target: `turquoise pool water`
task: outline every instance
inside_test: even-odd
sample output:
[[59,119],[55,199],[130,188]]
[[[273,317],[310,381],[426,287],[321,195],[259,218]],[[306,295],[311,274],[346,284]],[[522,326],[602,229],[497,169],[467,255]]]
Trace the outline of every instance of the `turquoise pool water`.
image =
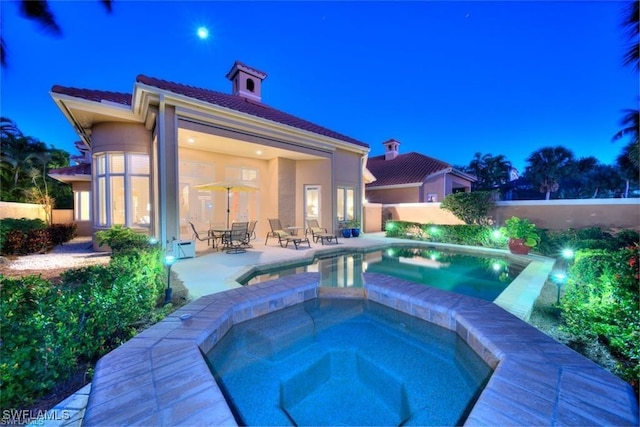
[[378,304],[360,299],[329,299],[321,298],[280,310],[233,326],[207,355],[209,365],[240,425],[310,425],[319,426],[356,425],[360,426],[399,425],[461,425],[492,371],[454,332]]
[[241,284],[249,285],[302,272],[319,272],[321,277],[321,286],[338,287],[363,287],[362,273],[367,272],[380,273],[431,286],[444,290],[493,301],[510,283],[524,269],[525,265],[512,262],[505,258],[480,256],[444,250],[431,247],[392,247],[366,252],[357,250],[347,253],[316,258],[311,264],[296,264],[291,266],[262,269],[241,281]]

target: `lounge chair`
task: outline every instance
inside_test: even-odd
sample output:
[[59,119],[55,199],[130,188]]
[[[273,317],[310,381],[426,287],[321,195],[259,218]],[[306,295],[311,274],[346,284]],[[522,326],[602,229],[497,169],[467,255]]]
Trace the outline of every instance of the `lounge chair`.
[[250,221],[248,225],[247,240],[249,241],[255,239],[256,239],[255,226],[256,228],[257,221],[253,220],[255,221]]
[[329,242],[335,241],[336,244],[338,244],[338,238],[337,234],[329,233],[326,228],[320,227],[319,222],[315,220],[307,220],[307,233],[311,233],[314,243],[320,241],[323,246],[326,239]]
[[241,253],[246,252],[246,248],[249,246],[248,241],[248,222],[234,222],[230,231],[225,237],[225,247],[227,253]]
[[[207,230],[207,231],[198,232],[196,229],[195,225],[191,222],[189,222],[190,225],[193,231],[193,238],[198,240],[201,241],[207,241],[207,246],[211,245],[211,241],[213,241],[213,243],[212,247],[216,249],[216,237]],[[203,237],[205,233],[207,237]],[[203,236],[200,235],[202,234]]]
[[297,250],[302,242],[306,242],[310,248],[310,242],[308,237],[304,236],[292,235],[283,229],[280,219],[268,219],[270,225],[271,231],[267,233],[265,241],[265,245],[266,247],[269,238],[277,238],[281,247],[286,248],[289,242],[292,242]]

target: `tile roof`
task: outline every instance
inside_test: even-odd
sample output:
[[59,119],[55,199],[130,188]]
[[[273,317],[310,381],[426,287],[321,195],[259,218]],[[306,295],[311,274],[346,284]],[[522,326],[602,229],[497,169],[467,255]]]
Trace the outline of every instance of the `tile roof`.
[[417,183],[423,183],[427,176],[451,168],[450,164],[438,160],[415,152],[409,152],[411,153],[401,154],[394,159],[390,160],[386,160],[384,155],[377,156],[369,158],[366,166],[369,171],[376,177],[376,181],[366,184],[367,188],[393,185],[397,185]]
[[135,81],[167,91],[199,100],[208,103],[212,104],[276,122],[286,125],[368,148],[370,146],[365,143],[315,124],[284,112],[277,110],[262,103],[242,97],[172,82],[142,75],[138,75]]
[[131,106],[132,100],[132,94],[128,93],[115,92],[66,87],[58,85],[54,85],[51,90],[52,92],[85,99],[88,100],[97,102],[106,101],[113,102],[129,106]]
[[[208,103],[289,126],[364,147],[369,148],[368,144],[297,117],[270,107],[262,103],[238,96],[172,82],[142,75],[138,75],[135,81],[143,84]],[[52,87],[52,92],[71,96],[97,102],[108,101],[130,106],[132,105],[132,94],[106,91],[74,88],[57,85]]]

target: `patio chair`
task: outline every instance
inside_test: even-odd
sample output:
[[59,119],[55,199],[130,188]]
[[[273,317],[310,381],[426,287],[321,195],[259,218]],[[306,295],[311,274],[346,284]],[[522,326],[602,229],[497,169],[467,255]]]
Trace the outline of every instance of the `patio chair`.
[[[217,240],[216,236],[212,235],[208,230],[206,231],[198,232],[196,229],[195,225],[191,222],[189,222],[193,232],[193,234],[192,238],[201,241],[207,241],[207,246],[211,245],[211,241],[213,241],[212,247],[215,248],[217,247],[216,240]],[[206,237],[201,236],[201,233],[203,236],[206,232]]]
[[320,227],[319,222],[314,219],[312,220],[307,220],[307,233],[311,233],[314,243],[317,243],[319,239],[322,245],[324,245],[325,238],[329,242],[335,241],[336,244],[338,244],[338,238],[337,234],[329,233],[326,228]]
[[225,237],[225,243],[226,253],[241,253],[245,252],[248,245],[248,222],[234,222],[230,231]]
[[249,241],[257,238],[255,231],[255,226],[256,228],[257,221],[254,220],[249,222],[247,236]]
[[270,237],[277,238],[281,247],[286,248],[289,242],[292,242],[297,250],[302,242],[306,242],[310,249],[310,242],[308,237],[304,236],[292,235],[284,230],[279,219],[268,219],[270,225],[271,231],[267,233],[267,236],[265,240],[265,247]]

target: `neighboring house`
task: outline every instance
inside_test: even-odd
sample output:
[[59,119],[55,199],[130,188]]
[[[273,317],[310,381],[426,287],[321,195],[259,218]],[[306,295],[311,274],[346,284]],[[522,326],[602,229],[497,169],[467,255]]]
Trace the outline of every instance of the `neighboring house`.
[[[198,227],[225,227],[228,207],[231,221],[257,220],[256,234],[263,237],[269,229],[267,218],[280,218],[283,225],[303,227],[307,218],[317,219],[326,228],[337,228],[339,221],[360,216],[364,187],[364,167],[369,149],[367,144],[265,105],[261,102],[265,73],[236,61],[226,76],[232,83],[232,94],[227,94],[141,75],[137,76],[132,94],[54,86],[50,94],[62,112],[78,133],[91,157],[90,172],[85,165],[51,171],[53,177],[72,184],[76,197],[75,216],[82,219],[87,211],[93,232],[119,224],[146,232],[167,246],[174,239],[187,239],[191,237],[190,221]],[[198,189],[197,185],[220,181],[228,181],[256,186],[260,191],[238,192],[215,191]]]
[[446,195],[458,192],[469,192],[471,188],[471,183],[476,181],[475,177],[453,168],[450,164],[438,160],[415,152],[404,154],[398,154],[399,141],[391,139],[383,143],[385,147],[385,154],[369,158],[366,167],[376,179],[366,184],[365,197],[368,202],[385,204],[408,203],[441,202]]

